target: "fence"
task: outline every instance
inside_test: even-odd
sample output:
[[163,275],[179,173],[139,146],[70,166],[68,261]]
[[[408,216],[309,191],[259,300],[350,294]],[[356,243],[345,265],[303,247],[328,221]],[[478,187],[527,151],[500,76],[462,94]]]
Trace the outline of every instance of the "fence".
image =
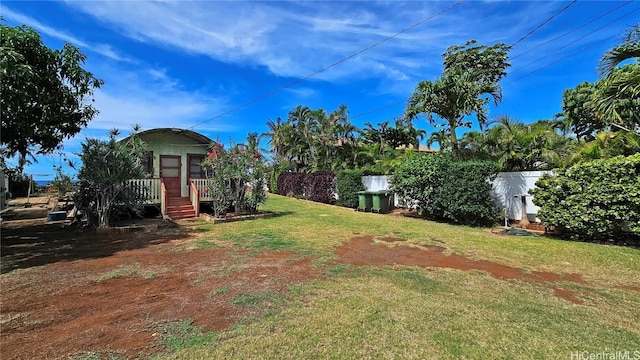
[[[528,194],[529,190],[535,188],[535,182],[544,174],[551,171],[526,171],[524,172],[503,172],[498,174],[496,178],[492,183],[492,196],[500,208],[506,210],[506,214],[509,219],[516,220],[522,219],[522,213],[521,198],[515,195]],[[363,176],[362,181],[367,191],[389,190],[391,186],[389,182],[388,176]],[[525,196],[526,202],[526,213],[530,221],[534,223],[539,208],[533,204],[531,195]],[[399,206],[398,197],[394,198],[394,206]]]

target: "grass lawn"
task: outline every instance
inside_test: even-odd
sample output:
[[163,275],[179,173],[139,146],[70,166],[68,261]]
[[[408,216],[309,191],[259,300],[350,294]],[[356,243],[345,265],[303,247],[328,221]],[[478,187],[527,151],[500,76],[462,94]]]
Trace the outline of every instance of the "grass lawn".
[[[237,299],[236,306],[269,307],[263,314],[200,341],[184,340],[185,345],[157,358],[190,359],[237,358],[299,359],[304,358],[403,358],[414,359],[437,358],[571,358],[578,350],[584,357],[594,353],[625,351],[640,358],[640,253],[637,249],[562,241],[540,237],[509,237],[492,234],[489,230],[448,225],[416,219],[357,212],[353,210],[271,195],[263,210],[285,212],[283,216],[244,222],[197,225],[201,243],[213,246],[245,248],[255,252],[286,250],[315,258],[315,266],[324,269],[326,278],[291,288],[286,299],[269,294],[254,294],[248,298]],[[542,272],[579,275],[580,281],[557,281],[553,283],[514,278],[501,278],[481,270],[395,264],[374,266],[349,264],[336,255],[336,249],[350,242],[353,238],[368,236],[375,238],[371,246],[420,250],[432,245],[444,247],[444,255],[464,256],[472,264],[496,264],[521,270],[524,275]],[[392,237],[405,241],[388,243],[380,239]],[[569,300],[562,295],[569,292]]]

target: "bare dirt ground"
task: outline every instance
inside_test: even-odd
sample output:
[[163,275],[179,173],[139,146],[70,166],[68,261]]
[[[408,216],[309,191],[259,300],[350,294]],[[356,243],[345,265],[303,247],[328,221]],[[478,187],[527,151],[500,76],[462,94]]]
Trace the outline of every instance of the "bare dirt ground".
[[282,295],[285,299],[290,285],[323,276],[321,270],[312,266],[310,259],[286,252],[256,254],[225,248],[189,249],[195,237],[183,228],[162,228],[158,231],[97,236],[86,230],[63,228],[58,224],[47,224],[40,220],[27,223],[2,226],[2,272],[11,271],[0,276],[2,300],[0,307],[0,355],[4,359],[66,358],[70,355],[91,351],[117,351],[130,358],[165,350],[158,340],[158,328],[164,322],[191,319],[205,331],[223,330],[244,319],[261,315],[258,307],[234,305],[233,301],[239,296],[268,292]]
[[[8,221],[2,224],[1,233],[2,274],[0,278],[0,358],[5,359],[62,359],[74,354],[92,351],[115,351],[128,358],[143,357],[166,349],[159,339],[163,322],[193,320],[193,324],[207,332],[224,330],[239,322],[261,315],[270,308],[268,302],[271,297],[286,299],[291,285],[324,277],[322,268],[312,265],[315,259],[284,251],[258,253],[203,241],[204,233],[190,231],[190,227],[163,227],[161,221],[153,224],[152,231],[131,233],[96,234],[88,230],[66,227],[59,223],[47,223],[43,219]],[[580,303],[573,290],[561,287],[560,283],[586,283],[579,274],[559,274],[548,272],[525,272],[521,269],[483,260],[472,260],[457,254],[445,254],[442,246],[409,246],[397,243],[404,239],[358,235],[334,250],[338,262],[364,266],[404,265],[428,268],[448,268],[485,271],[496,278],[548,284],[557,296],[571,302]],[[260,298],[260,294],[269,294],[260,306],[248,306],[237,303],[239,298],[254,296]]]

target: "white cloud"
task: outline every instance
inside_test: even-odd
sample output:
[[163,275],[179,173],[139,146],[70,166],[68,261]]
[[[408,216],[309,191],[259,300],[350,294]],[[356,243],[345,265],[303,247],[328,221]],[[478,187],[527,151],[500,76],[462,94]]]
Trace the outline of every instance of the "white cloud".
[[29,26],[37,30],[42,33],[59,40],[73,44],[81,48],[97,53],[114,60],[126,62],[135,63],[135,60],[121,54],[116,51],[108,44],[92,43],[87,42],[79,38],[46,25],[26,15],[11,10],[5,6],[2,6],[1,11],[3,17],[17,23]]
[[[451,4],[438,2],[228,2],[127,2],[125,6],[120,2],[67,1],[69,6],[82,11],[115,28],[124,35],[142,42],[152,43],[174,51],[205,55],[222,62],[251,67],[265,67],[274,75],[301,78],[332,64],[442,10]],[[558,9],[561,4],[545,2],[511,4],[512,10],[504,11],[505,3],[495,4],[470,1],[456,8],[326,71],[316,75],[314,79],[345,82],[355,79],[378,78],[381,82],[414,81],[437,76],[441,70],[440,56],[449,45],[462,43],[474,37],[484,43],[501,41],[512,42]]]
[[[161,127],[174,127],[187,128],[208,118],[213,114],[221,112],[227,104],[225,96],[215,93],[210,93],[197,90],[189,91],[183,89],[179,81],[170,77],[164,69],[144,68],[137,67],[135,72],[102,65],[100,69],[94,71],[100,73],[105,79],[105,86],[95,92],[95,107],[101,111],[96,118],[88,125],[93,129],[107,130],[115,128],[125,132],[129,130],[133,124],[139,124],[145,129]],[[233,129],[232,125],[218,121],[203,124],[199,129],[210,131],[229,131]]]

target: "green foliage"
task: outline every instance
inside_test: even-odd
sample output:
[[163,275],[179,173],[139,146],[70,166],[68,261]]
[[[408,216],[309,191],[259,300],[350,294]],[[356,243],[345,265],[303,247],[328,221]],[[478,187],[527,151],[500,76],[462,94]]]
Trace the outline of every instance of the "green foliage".
[[146,151],[146,145],[135,135],[138,128],[134,127],[134,133],[125,139],[117,142],[116,138],[119,134],[117,130],[111,130],[109,140],[89,138],[82,145],[82,152],[80,156],[82,165],[78,173],[79,191],[75,194],[74,199],[76,206],[86,214],[90,225],[94,225],[95,221],[102,228],[110,225],[112,216],[118,206],[126,208],[139,209],[145,199],[141,197],[142,192],[126,185],[127,180],[143,177],[142,159]]
[[450,222],[475,226],[491,226],[498,218],[499,210],[491,195],[492,186],[489,181],[494,179],[498,171],[497,163],[485,161],[468,161],[466,162],[450,162],[443,171],[440,185],[436,190],[436,200],[431,209],[435,215]]
[[[450,46],[443,55],[445,68],[441,76],[433,81],[424,80],[418,83],[414,92],[409,99],[405,114],[407,118],[412,119],[422,114],[432,124],[439,126],[447,126],[451,139],[450,143],[452,151],[460,158],[460,154],[455,130],[459,127],[471,127],[471,122],[464,120],[468,116],[474,113],[481,128],[487,122],[488,104],[492,97],[497,104],[501,99],[501,89],[497,82],[506,75],[506,68],[511,65],[507,62],[507,53],[511,48],[501,43],[490,46],[475,45],[476,41],[472,40],[461,46]],[[440,124],[437,119],[445,120]]]
[[362,181],[362,173],[357,170],[341,170],[336,173],[336,182],[338,197],[338,205],[351,208],[358,208],[358,197],[357,192],[366,190]]
[[77,134],[98,112],[91,104],[94,89],[99,88],[104,82],[82,68],[87,57],[78,48],[66,43],[61,50],[53,50],[44,45],[38,33],[32,28],[25,26],[12,27],[0,24],[1,39],[0,44],[0,72],[2,79],[0,86],[0,103],[2,123],[2,155],[8,157],[18,154],[20,172],[27,161],[27,156],[52,152],[58,148],[63,140]]
[[421,209],[423,216],[460,224],[473,225],[490,225],[497,219],[498,210],[490,194],[491,188],[489,181],[497,174],[498,168],[495,163],[474,161],[461,162],[453,161],[449,155],[443,154],[417,154],[406,159],[396,170],[390,179],[393,188],[402,203],[407,207]]
[[578,139],[584,138],[592,140],[596,132],[605,129],[607,125],[602,118],[597,116],[591,102],[593,94],[596,90],[595,83],[583,82],[574,89],[567,89],[563,94],[561,120],[562,126],[564,130],[573,132]]
[[414,127],[413,123],[410,119],[402,118],[395,119],[395,126],[393,127],[389,126],[389,121],[385,121],[377,124],[377,128],[367,121],[365,124],[365,128],[360,131],[361,137],[361,141],[366,144],[381,143],[379,144],[387,145],[392,148],[405,147],[413,146],[416,149],[419,145],[419,141],[424,138],[426,132],[423,130],[419,130]]
[[436,203],[436,190],[442,183],[442,171],[452,159],[449,155],[439,153],[433,154],[426,154],[416,153],[411,156],[407,157],[395,170],[390,178],[390,182],[394,191],[400,202],[405,204],[407,208],[417,208],[423,210],[423,214],[432,213],[431,207]]
[[[210,181],[208,190],[213,200],[213,207],[216,215],[224,214],[229,205],[233,203],[235,213],[239,214],[244,208],[250,212],[256,212],[259,205],[265,202],[266,198],[265,190],[266,172],[266,166],[262,157],[255,147],[238,144],[225,151],[223,144],[214,141],[207,157],[202,164]],[[247,184],[252,190],[247,194]]]
[[7,170],[9,182],[9,191],[14,198],[19,197],[27,197],[29,190],[30,185],[32,190],[37,188],[37,184],[31,178],[31,177],[23,174],[16,169],[14,170]]
[[280,294],[269,291],[265,291],[256,293],[240,295],[233,300],[233,304],[237,306],[262,307],[270,307],[282,305],[285,301]]
[[218,334],[214,332],[204,333],[200,327],[192,326],[193,320],[185,320],[183,321],[166,322],[158,324],[160,335],[160,342],[165,345],[171,353],[174,353],[184,349],[195,347],[200,345],[210,343],[214,341],[218,338]]
[[55,167],[56,175],[54,179],[51,184],[53,189],[54,189],[58,192],[59,196],[63,196],[73,188],[73,182],[70,176],[63,173],[61,165],[60,167]]
[[506,70],[511,64],[508,61],[508,53],[512,48],[504,43],[497,43],[491,46],[481,45],[477,45],[477,40],[471,40],[460,46],[456,45],[448,47],[446,51],[443,55],[444,60],[445,72],[451,71],[455,69],[459,69],[465,72],[472,72],[477,81],[485,83],[497,83],[507,75]]
[[329,114],[323,109],[312,109],[306,106],[299,105],[288,113],[288,118],[284,121],[279,118],[275,121],[271,120],[267,121],[268,132],[264,134],[269,140],[275,164],[290,164],[292,171],[297,172],[327,171],[336,168],[341,168],[351,160],[353,154],[344,150],[351,149],[355,142],[354,133],[356,129],[348,120],[348,113],[346,105],[342,105]]
[[640,240],[640,153],[628,157],[620,156],[612,158],[579,163],[567,169],[561,170],[554,175],[545,175],[537,181],[535,189],[531,191],[536,205],[542,207],[537,215],[548,226],[554,226],[564,236],[584,240],[604,240],[623,241],[623,237],[633,237]]
[[493,121],[497,124],[481,133],[475,132],[466,133],[461,141],[464,158],[493,160],[498,163],[502,171],[519,171],[542,170],[565,166],[571,159],[571,155],[575,148],[576,143],[575,139],[559,134],[554,122],[542,120],[531,124],[525,124],[511,119],[507,116],[502,116]]

